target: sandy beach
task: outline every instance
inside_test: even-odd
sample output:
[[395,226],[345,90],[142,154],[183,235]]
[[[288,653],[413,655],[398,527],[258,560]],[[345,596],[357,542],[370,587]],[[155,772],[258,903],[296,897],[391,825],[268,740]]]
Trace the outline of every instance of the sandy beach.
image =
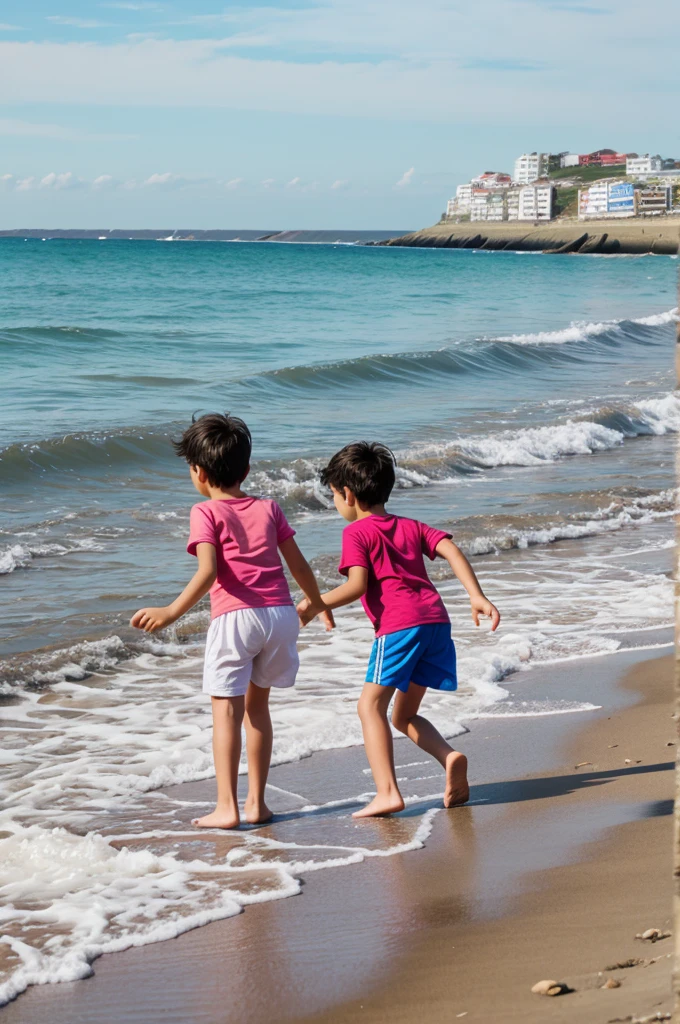
[[548,251],[554,253],[615,254],[677,254],[680,238],[680,217],[660,218],[610,219],[581,221],[566,219],[540,224],[468,222],[459,224],[443,222],[421,230],[377,244],[391,246],[450,248],[464,248],[523,251]]
[[[241,916],[199,928],[174,940],[99,958],[92,978],[84,982],[32,988],[2,1012],[8,1024],[145,1022],[259,1024],[267,1021],[350,1022],[441,1020],[598,1022],[667,1011],[670,1005],[670,938],[651,945],[634,937],[652,926],[666,931],[670,922],[671,866],[671,814],[675,729],[671,716],[671,656],[658,657],[658,650],[640,650],[533,672],[512,688],[526,701],[547,684],[569,687],[573,698],[597,697],[598,711],[541,718],[480,720],[458,744],[471,758],[473,788],[469,807],[437,814],[424,848],[387,858],[376,857],[354,867],[307,874],[299,897],[250,907]],[[333,779],[364,771],[361,749],[325,752],[272,771],[272,803],[280,811],[284,792],[304,784],[307,795],[333,786]],[[407,833],[410,813],[422,813],[422,803],[389,820],[364,823],[369,832]],[[552,1000],[530,994],[531,985],[546,977],[563,982],[575,991]],[[188,800],[210,800],[213,782],[173,787]],[[407,767],[414,749],[397,742],[397,763]],[[322,815],[313,827],[321,837],[327,827]],[[609,977],[621,982],[619,988],[601,989]],[[614,967],[632,959],[641,961],[634,967]],[[265,830],[276,836],[277,822]]]

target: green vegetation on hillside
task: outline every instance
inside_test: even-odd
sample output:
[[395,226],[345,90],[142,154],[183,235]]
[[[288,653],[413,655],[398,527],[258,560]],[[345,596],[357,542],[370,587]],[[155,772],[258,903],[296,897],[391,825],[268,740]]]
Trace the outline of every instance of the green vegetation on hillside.
[[560,168],[549,172],[549,178],[553,180],[578,178],[583,182],[590,182],[607,177],[621,177],[625,176],[625,164],[601,167],[596,165]]
[[554,212],[554,217],[573,217],[577,216],[578,210],[578,196],[579,186],[574,187],[560,188],[555,189]]

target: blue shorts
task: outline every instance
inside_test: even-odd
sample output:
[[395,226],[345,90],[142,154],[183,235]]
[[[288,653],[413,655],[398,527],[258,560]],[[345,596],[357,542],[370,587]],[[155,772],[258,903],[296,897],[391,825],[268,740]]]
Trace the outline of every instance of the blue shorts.
[[457,689],[456,660],[455,648],[451,635],[451,625],[447,622],[421,625],[381,636],[374,641],[367,670],[366,681],[385,686],[395,687],[404,692],[408,690],[410,682],[426,687],[442,690],[453,691]]

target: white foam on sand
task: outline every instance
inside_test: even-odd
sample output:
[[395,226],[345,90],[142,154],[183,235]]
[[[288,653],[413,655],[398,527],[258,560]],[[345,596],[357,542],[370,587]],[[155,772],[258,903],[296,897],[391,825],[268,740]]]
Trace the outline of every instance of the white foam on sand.
[[[432,821],[431,804],[441,793],[407,795],[414,808],[422,804],[422,813],[393,821],[394,828],[358,842],[350,813],[357,801],[371,795],[349,791],[320,808],[301,793],[273,792],[273,806],[291,806],[308,831],[292,845],[249,830],[230,837],[189,832],[193,806],[160,790],[160,786],[212,777],[210,709],[200,691],[201,643],[179,644],[173,633],[153,640],[141,654],[117,636],[71,649],[61,663],[44,665],[49,700],[36,678],[3,712],[1,773],[6,800],[0,815],[0,830],[9,834],[0,841],[0,934],[11,959],[0,992],[6,1001],[31,984],[85,977],[99,953],[167,938],[208,921],[236,914],[250,902],[294,895],[305,872],[417,848],[424,842]],[[550,688],[550,667],[573,659],[614,654],[635,630],[656,629],[672,623],[672,581],[644,563],[667,546],[672,530],[664,495],[646,497],[624,509],[603,510],[578,526],[593,533],[585,551],[580,540],[554,545],[550,536],[492,552],[477,564],[481,581],[505,616],[499,633],[473,627],[466,595],[451,581],[439,587],[451,614],[458,653],[460,688],[457,694],[429,693],[428,713],[446,736],[460,734],[476,717],[583,713],[597,706],[597,693],[578,706]],[[272,695],[276,763],[294,761],[319,750],[350,746],[362,742],[356,707],[373,635],[362,611],[354,608],[340,611],[333,635],[311,626],[302,636],[301,670],[295,690]],[[546,674],[545,700],[510,704],[504,682],[509,675],[543,664]],[[617,522],[615,545],[606,524]],[[644,551],[640,568],[632,553]]]

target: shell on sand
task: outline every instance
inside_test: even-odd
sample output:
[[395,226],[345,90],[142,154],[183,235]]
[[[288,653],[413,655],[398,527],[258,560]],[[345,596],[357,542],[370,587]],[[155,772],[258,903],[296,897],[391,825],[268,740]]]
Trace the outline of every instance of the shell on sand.
[[567,986],[563,983],[552,980],[541,980],[532,987],[531,992],[535,994],[546,996],[556,996],[562,994],[568,990]]
[[671,933],[667,931],[663,931],[656,928],[651,928],[635,936],[637,939],[654,942],[669,937]]
[[606,982],[601,986],[604,989],[614,989],[622,986],[619,980],[612,978],[608,978]]

